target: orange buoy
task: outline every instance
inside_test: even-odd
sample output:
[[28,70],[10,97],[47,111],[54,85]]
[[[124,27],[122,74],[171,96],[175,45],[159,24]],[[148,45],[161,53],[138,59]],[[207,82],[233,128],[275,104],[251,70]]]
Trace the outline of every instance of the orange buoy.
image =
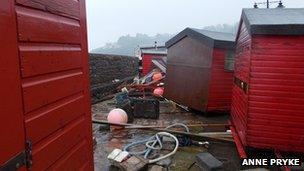
[[161,79],[162,78],[162,74],[158,72],[152,75],[154,76],[152,77],[153,81],[156,81]]
[[155,89],[154,88],[153,94],[159,96],[163,96],[164,92],[164,88],[159,87]]

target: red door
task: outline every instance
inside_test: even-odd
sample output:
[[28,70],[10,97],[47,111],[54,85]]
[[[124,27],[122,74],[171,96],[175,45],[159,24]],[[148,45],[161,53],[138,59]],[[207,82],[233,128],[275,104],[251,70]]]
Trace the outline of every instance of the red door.
[[[85,0],[5,0],[0,2],[1,29],[1,71],[1,109],[1,132],[1,148],[6,150],[3,157],[1,149],[1,165],[26,148],[26,143],[31,145],[31,170],[93,170],[91,117],[88,72],[88,59],[86,29]],[[3,40],[2,35],[6,36]]]
[[[7,169],[11,163],[8,161],[22,157],[22,153],[25,148],[25,142],[23,120],[22,98],[21,91],[20,77],[19,62],[16,33],[16,27],[15,16],[13,12],[12,13],[13,7],[13,2],[9,0],[2,0],[0,4],[0,35],[1,39],[0,44],[0,73],[1,77],[0,86],[0,153],[0,169]],[[2,167],[7,166],[4,168]]]

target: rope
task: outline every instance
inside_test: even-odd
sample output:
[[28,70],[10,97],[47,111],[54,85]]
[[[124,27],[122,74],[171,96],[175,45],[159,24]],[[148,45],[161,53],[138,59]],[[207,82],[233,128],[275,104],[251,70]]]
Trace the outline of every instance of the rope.
[[[161,150],[163,147],[161,136],[166,136],[172,138],[175,142],[175,147],[173,151],[165,155],[158,158],[149,160],[148,162],[150,163],[154,163],[164,159],[171,156],[175,154],[177,150],[179,145],[179,141],[176,136],[173,135],[167,132],[158,132],[153,136],[145,140],[137,141],[132,143],[125,146],[123,150],[126,151],[127,151],[132,155],[144,155],[144,158],[147,159],[148,157],[148,156],[152,150]],[[132,152],[129,151],[129,148],[138,146],[144,144],[145,144],[146,148],[146,149],[142,151]],[[179,126],[184,127],[187,132],[189,132],[189,128],[184,124],[180,123],[176,123],[165,128],[165,129],[169,129],[173,127]],[[158,146],[158,147],[155,146],[159,145]]]

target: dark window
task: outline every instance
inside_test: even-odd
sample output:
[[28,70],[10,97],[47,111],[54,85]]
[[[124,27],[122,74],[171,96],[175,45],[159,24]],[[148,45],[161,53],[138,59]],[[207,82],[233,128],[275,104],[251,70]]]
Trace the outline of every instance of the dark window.
[[234,58],[235,54],[234,51],[229,51],[226,53],[225,60],[225,70],[233,71],[234,69],[234,63],[235,59]]

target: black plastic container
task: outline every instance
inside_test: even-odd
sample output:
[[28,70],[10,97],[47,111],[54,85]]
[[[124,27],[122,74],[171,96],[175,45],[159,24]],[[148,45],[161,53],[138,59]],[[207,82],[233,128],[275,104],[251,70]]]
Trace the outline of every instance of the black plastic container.
[[154,119],[158,119],[159,117],[159,101],[156,99],[149,99],[135,98],[131,98],[131,102],[134,110],[133,112],[134,114],[134,118],[141,118]]
[[132,123],[134,121],[134,117],[133,106],[132,108],[130,100],[126,100],[118,107],[124,110],[127,114],[128,118],[128,123]]

